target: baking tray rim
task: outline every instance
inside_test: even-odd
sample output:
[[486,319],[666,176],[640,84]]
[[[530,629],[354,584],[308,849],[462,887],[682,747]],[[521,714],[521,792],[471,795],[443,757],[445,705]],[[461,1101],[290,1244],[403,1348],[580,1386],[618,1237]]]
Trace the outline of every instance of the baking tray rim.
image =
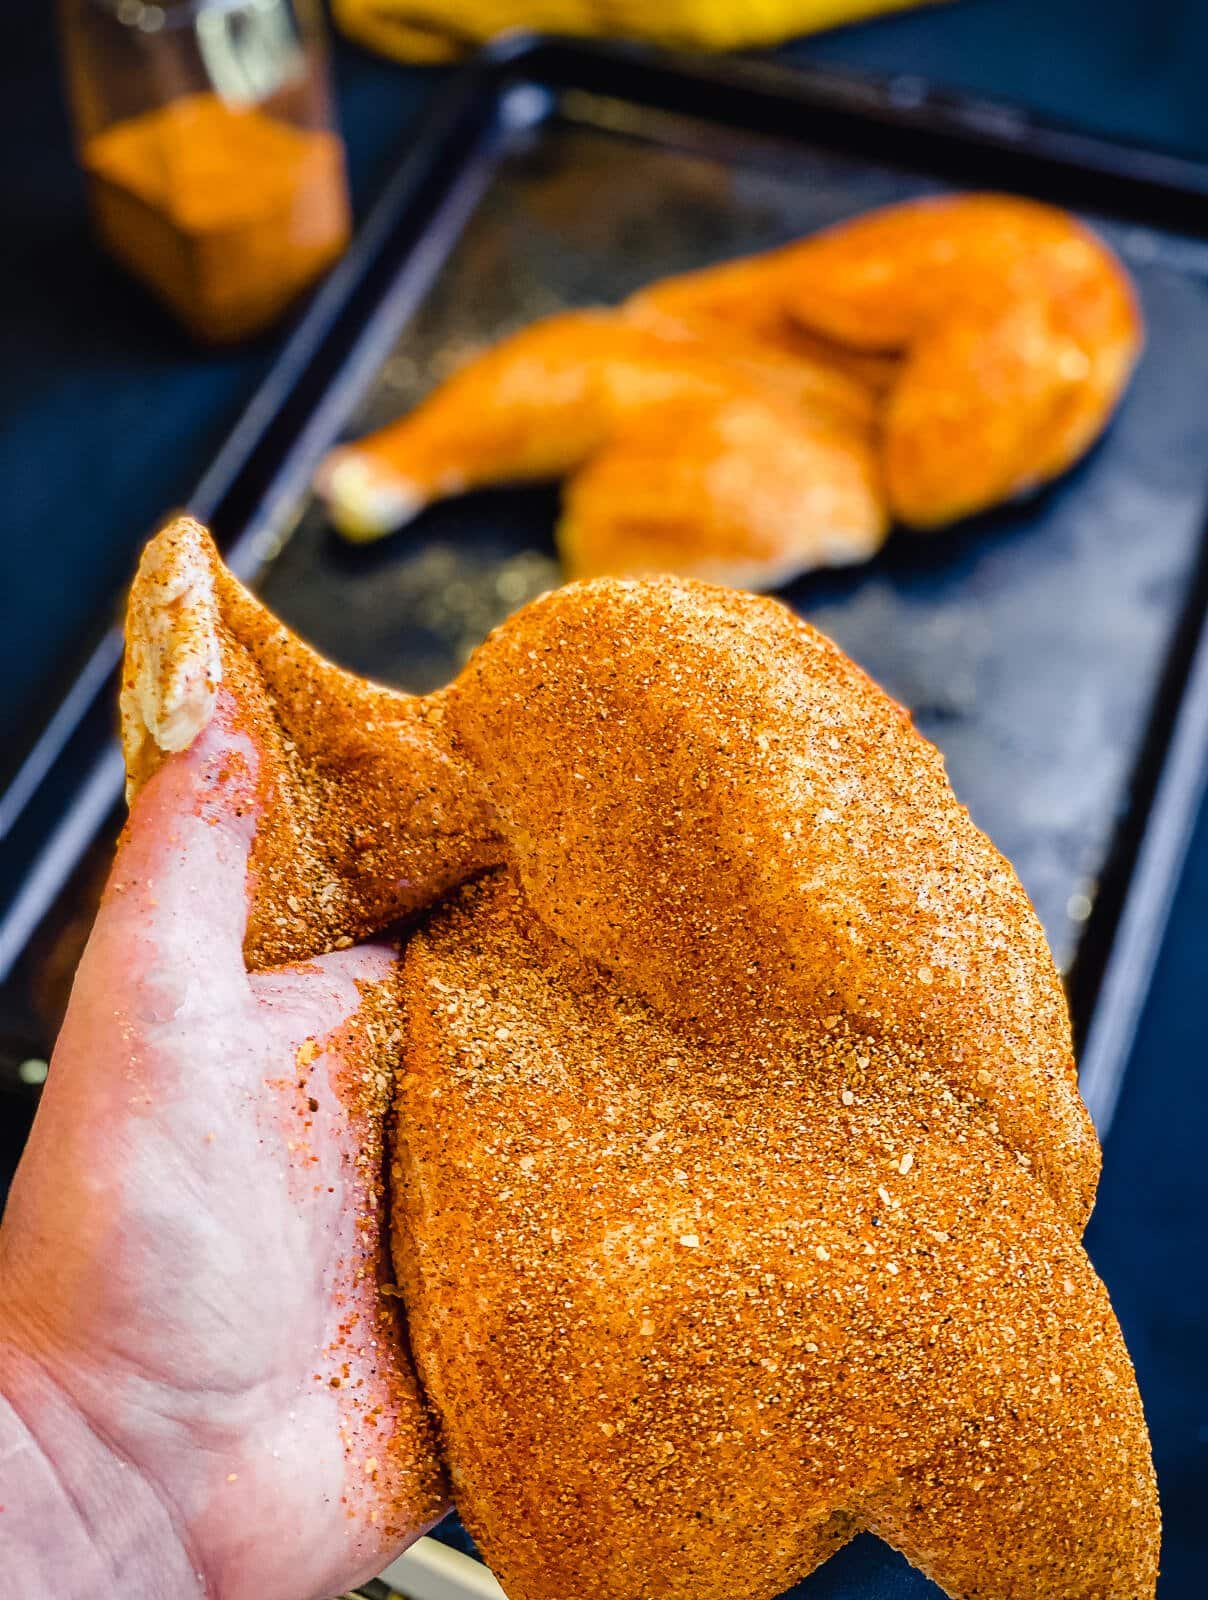
[[[497,40],[455,76],[409,141],[409,151],[343,258],[313,300],[185,505],[212,528],[228,562],[248,578],[260,564],[256,535],[267,523],[266,507],[298,495],[310,473],[302,446],[332,414],[333,394],[352,389],[369,328],[397,284],[423,253],[460,183],[526,119],[537,126],[556,108],[558,95],[574,89],[776,138],[859,150],[893,132],[895,148],[869,147],[867,153],[885,165],[935,167],[976,155],[981,183],[993,179],[1008,188],[1014,167],[1045,178],[1045,193],[1077,189],[1077,204],[1208,238],[1208,163],[1062,129],[1011,106],[947,94],[905,74],[886,79],[746,58],[704,58],[607,41],[512,33]],[[1102,1134],[1111,1120],[1208,772],[1208,544],[1203,539],[1196,582],[1173,634],[1137,764],[1126,822],[1108,857],[1118,869],[1114,903],[1097,904],[1085,941],[1102,947],[1096,972],[1075,971],[1072,1000],[1088,1019],[1080,1053],[1081,1087]],[[0,863],[13,834],[36,811],[48,814],[36,849],[0,919],[0,987],[120,797],[121,762],[112,738],[111,707],[122,646],[119,626],[104,634],[0,794]],[[45,798],[83,745],[93,753],[59,807]],[[517,100],[516,89],[544,90],[546,99]],[[462,224],[436,253],[444,260]]]

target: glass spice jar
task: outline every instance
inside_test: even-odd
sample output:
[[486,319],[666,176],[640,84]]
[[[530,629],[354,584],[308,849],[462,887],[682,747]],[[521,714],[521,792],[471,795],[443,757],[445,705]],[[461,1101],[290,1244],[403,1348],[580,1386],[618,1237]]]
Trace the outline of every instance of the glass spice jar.
[[147,284],[198,338],[215,343],[237,340],[271,323],[341,253],[349,238],[350,220],[343,147],[334,125],[320,17],[306,0],[59,0],[62,38],[79,151],[97,233],[110,254]]

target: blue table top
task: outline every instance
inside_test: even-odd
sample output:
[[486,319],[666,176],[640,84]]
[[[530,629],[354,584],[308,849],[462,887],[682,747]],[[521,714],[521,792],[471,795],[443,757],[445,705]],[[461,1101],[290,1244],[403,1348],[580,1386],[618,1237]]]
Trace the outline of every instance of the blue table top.
[[[199,354],[91,245],[62,109],[47,7],[3,7],[0,28],[10,158],[1,174],[6,247],[0,262],[0,471],[7,527],[0,541],[0,748],[7,748],[40,715],[116,602],[142,540],[164,509],[185,496],[273,356],[274,338],[235,353]],[[1161,1600],[1201,1600],[1208,1586],[1208,1262],[1202,1220],[1208,1207],[1208,1072],[1199,994],[1208,966],[1208,812],[1199,823],[1106,1153],[1103,1185],[1087,1243],[1112,1296],[1136,1363],[1153,1434],[1166,1525]],[[1208,7],[1195,0],[1012,0],[960,0],[959,4],[894,17],[793,46],[788,58],[919,77],[1037,110],[1050,118],[1208,158]],[[356,207],[364,209],[442,79],[438,73],[402,70],[341,45],[335,59]],[[816,1594],[898,1600],[919,1590],[863,1540],[835,1561]]]

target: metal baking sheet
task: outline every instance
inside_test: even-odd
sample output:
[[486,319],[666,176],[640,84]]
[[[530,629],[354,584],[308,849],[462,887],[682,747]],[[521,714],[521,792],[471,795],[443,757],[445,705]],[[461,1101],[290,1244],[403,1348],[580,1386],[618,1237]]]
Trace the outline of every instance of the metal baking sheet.
[[[497,50],[452,92],[374,217],[296,335],[247,417],[190,502],[272,607],[304,637],[351,669],[418,691],[446,682],[489,628],[559,578],[552,541],[557,492],[529,489],[476,495],[432,508],[410,528],[375,547],[352,549],[336,540],[306,484],[330,442],[396,416],[470,353],[536,317],[568,306],[615,301],[653,277],[781,243],[884,202],[955,188],[1001,186],[1071,204],[1121,253],[1138,287],[1148,330],[1146,354],[1116,421],[1090,457],[1047,492],[934,536],[895,535],[872,564],[799,579],[781,597],[837,640],[898,699],[945,754],[955,791],[1021,873],[1069,981],[1088,1097],[1101,1128],[1108,1122],[1202,781],[1208,726],[1204,535],[1208,498],[1208,206],[1204,169],[1037,128],[1013,112],[930,99],[917,83],[879,85],[735,64],[678,63],[615,47],[538,41]],[[68,703],[0,797],[0,1046],[11,1060],[45,1050],[111,832],[121,773],[112,743],[111,674],[121,642],[110,634]],[[801,1588],[801,1596],[936,1594],[893,1556],[861,1540]]]

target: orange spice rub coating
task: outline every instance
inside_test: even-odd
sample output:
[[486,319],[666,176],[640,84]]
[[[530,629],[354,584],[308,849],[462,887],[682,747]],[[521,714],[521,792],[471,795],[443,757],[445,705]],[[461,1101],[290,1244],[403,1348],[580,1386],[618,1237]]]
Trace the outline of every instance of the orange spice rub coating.
[[875,554],[886,532],[879,470],[865,440],[847,428],[804,423],[794,409],[768,398],[739,396],[722,400],[688,400],[650,409],[641,426],[621,431],[571,477],[565,490],[556,538],[564,569],[582,578],[682,572],[704,581],[765,588],[796,576],[802,569],[846,564]]
[[885,476],[894,515],[915,527],[933,527],[996,503],[1055,477],[1082,455],[1106,425],[1135,366],[1143,336],[1131,282],[1111,251],[1087,228],[1064,210],[1006,195],[976,194],[910,201],[828,229],[784,253],[779,264],[781,301],[789,317],[824,337],[862,351],[904,354],[905,362],[889,393],[884,420]]
[[1136,1600],[1153,1592],[1158,1526],[1145,1429],[1130,1364],[1107,1299],[1071,1227],[1022,1155],[924,1049],[865,1031],[859,1016],[815,1017],[728,1042],[692,1038],[548,933],[507,873],[464,890],[410,942],[403,969],[408,1023],[394,1172],[395,1253],[417,1364],[439,1412],[458,1507],[512,1599],[772,1600],[864,1527],[879,1533],[955,1596],[1044,1600]]
[[692,328],[713,346],[738,337],[791,358],[815,363],[846,376],[865,390],[880,394],[892,384],[902,364],[897,353],[854,346],[810,327],[788,310],[785,281],[800,243],[786,246],[661,279],[636,292],[623,304],[626,316],[647,326]]
[[924,1045],[945,1071],[976,1095],[1035,1163],[1063,1214],[1079,1228],[1089,1213],[1098,1172],[1099,1149],[1077,1089],[1065,1000],[1038,920],[1013,872],[952,796],[938,751],[913,730],[908,715],[827,639],[775,601],[683,581],[605,580],[566,587],[532,603],[487,639],[447,694],[446,723],[465,762],[482,775],[504,842],[537,914],[580,953],[609,969],[623,987],[703,1036],[741,1035],[813,1014],[844,1013],[886,1038]]
[[[318,481],[341,529],[351,539],[374,538],[444,495],[493,483],[573,476],[560,543],[566,568],[580,576],[674,567],[695,576],[766,583],[770,570],[788,576],[804,568],[864,559],[879,547],[888,528],[872,438],[873,404],[866,388],[820,362],[791,358],[732,333],[703,339],[693,324],[665,318],[648,321],[600,310],[567,312],[535,323],[472,360],[412,413],[328,457]],[[630,493],[628,454],[644,450],[650,503],[675,510],[652,527],[640,492]],[[761,500],[734,486],[735,474],[784,484]],[[719,431],[735,434],[734,418],[753,444],[734,442],[719,460]]]
[[1075,1083],[1064,999],[1035,915],[1012,872],[950,794],[940,758],[902,711],[827,640],[775,603],[694,583],[614,581],[575,585],[532,603],[494,633],[447,691],[419,700],[360,683],[304,648],[225,575],[203,530],[183,519],[152,542],[132,594],[123,730],[134,783],[205,723],[217,691],[234,702],[269,777],[267,825],[258,847],[248,959],[263,964],[357,937],[371,919],[417,913],[484,868],[411,935],[402,976],[403,1058],[393,1142],[393,1242],[410,1337],[459,1505],[515,1600],[771,1598],[862,1526],[882,1534],[958,1598],[1140,1600],[1153,1593],[1159,1521],[1141,1405],[1111,1310],[1080,1246],[1100,1154]]
[[[211,718],[222,721],[233,753],[244,749],[254,762],[258,819],[249,868],[245,961],[259,974],[352,943],[429,901],[491,854],[492,831],[471,785],[450,774],[451,759],[425,721],[423,704],[345,674],[305,647],[244,590],[223,566],[206,531],[190,518],[176,518],[148,544],[130,595],[121,710],[129,794],[132,799],[172,751],[185,748]],[[368,1516],[386,1539],[409,1540],[448,1510],[449,1488],[431,1408],[416,1375],[398,1302],[352,1278],[342,1287],[340,1323],[318,1361],[334,1365],[345,1448],[345,1505],[349,1518]],[[349,1202],[364,1237],[374,1242],[378,1285],[390,1282],[385,1216],[385,1131],[398,1049],[401,998],[396,979],[363,991],[360,1012],[337,1038],[310,1039],[281,1072],[299,1123],[294,1139],[305,1145],[319,1094],[337,1094],[348,1114],[358,1142],[348,1178]],[[380,1483],[391,1484],[389,1504],[366,1478],[362,1445],[368,1436],[383,1463]],[[373,1379],[369,1388],[339,1382],[353,1358]],[[279,980],[288,988],[298,974],[285,972]],[[330,1044],[337,1067],[324,1064]]]
[[[1129,278],[1106,245],[1068,212],[1008,195],[975,194],[917,200],[877,210],[778,249],[655,282],[612,311],[570,312],[541,321],[485,351],[401,420],[331,454],[316,482],[349,537],[378,538],[433,499],[475,485],[540,475],[570,477],[560,547],[569,577],[663,571],[767,588],[815,566],[866,559],[878,548],[890,517],[915,528],[937,527],[1034,489],[1069,468],[1103,432],[1141,352],[1142,322]],[[727,405],[761,401],[771,406],[745,446],[718,441]],[[733,493],[739,463],[754,484],[776,483],[780,493]]]

